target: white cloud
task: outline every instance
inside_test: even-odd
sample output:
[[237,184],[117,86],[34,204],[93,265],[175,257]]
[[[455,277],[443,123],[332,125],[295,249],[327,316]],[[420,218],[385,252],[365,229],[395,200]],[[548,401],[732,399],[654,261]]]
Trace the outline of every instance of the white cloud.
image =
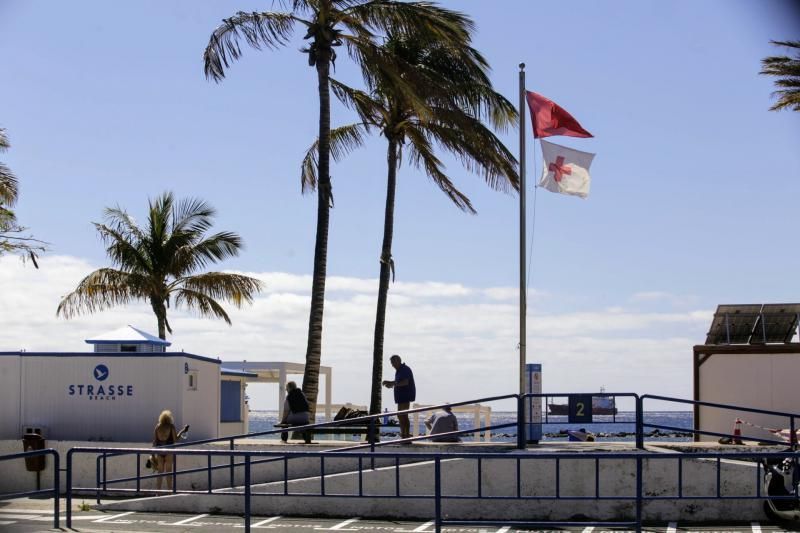
[[[400,353],[418,377],[419,402],[455,401],[515,392],[518,385],[518,329],[517,290],[512,287],[472,288],[459,284],[433,282],[393,284],[390,288],[384,354]],[[560,314],[530,313],[528,325],[528,361],[543,363],[545,392],[593,391],[604,385],[613,392],[635,391],[687,397],[691,394],[691,345],[702,342],[712,314],[701,310],[640,313],[618,306],[606,309],[574,311]],[[4,310],[0,330],[0,351],[88,351],[85,339],[128,323],[154,333],[157,324],[148,305],[143,303],[67,320],[55,317],[56,304],[96,266],[74,257],[48,255],[42,258],[39,271],[15,258],[0,257],[0,309]],[[252,274],[267,282],[267,290],[250,306],[239,310],[226,305],[233,323],[231,327],[220,321],[201,319],[184,310],[170,309],[173,349],[230,360],[303,361],[305,355],[311,276],[268,272]],[[333,366],[334,402],[368,403],[371,371],[377,280],[341,277],[328,279],[323,340],[323,364]],[[273,407],[278,388],[259,384],[249,389],[255,409]],[[384,363],[384,373],[388,378],[390,367]]]

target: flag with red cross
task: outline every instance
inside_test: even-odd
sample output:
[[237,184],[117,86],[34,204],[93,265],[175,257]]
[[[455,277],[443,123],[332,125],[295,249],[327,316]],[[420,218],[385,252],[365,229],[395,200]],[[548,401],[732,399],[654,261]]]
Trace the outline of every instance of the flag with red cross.
[[590,185],[589,169],[595,154],[576,150],[555,144],[547,141],[540,140],[543,156],[543,173],[538,185],[552,192],[578,196],[582,198],[588,197]]

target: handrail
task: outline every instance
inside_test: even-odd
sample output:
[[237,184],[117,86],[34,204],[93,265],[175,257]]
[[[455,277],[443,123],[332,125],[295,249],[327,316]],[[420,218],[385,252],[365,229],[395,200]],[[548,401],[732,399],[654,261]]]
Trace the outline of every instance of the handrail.
[[[489,402],[507,399],[519,398],[519,394],[507,394],[457,402],[451,402],[400,411],[378,413],[335,421],[324,422],[291,427],[291,429],[283,428],[230,436],[177,443],[159,447],[159,454],[164,450],[182,448],[219,442],[229,442],[229,450],[234,450],[234,441],[238,439],[281,433],[288,431],[297,432],[312,431],[317,428],[358,425],[373,425],[378,420],[384,417],[436,410],[447,406],[454,407],[484,402]],[[373,451],[378,447],[387,444],[396,444],[429,439],[428,434],[413,438],[397,439],[383,443],[375,443],[372,438],[370,444],[358,445],[347,449],[358,449],[369,447]],[[137,457],[137,474],[135,478],[123,478],[110,481],[106,479],[106,468],[102,467],[102,481],[104,488],[109,483],[135,480],[146,479],[151,476],[143,476],[139,475],[140,461]],[[108,452],[96,457],[96,477],[100,486],[101,461],[105,466],[106,458],[115,457],[125,454],[114,452]],[[454,434],[464,434],[487,429],[493,430],[513,426],[517,424],[504,424],[500,425],[491,425],[484,428],[474,428],[468,431],[455,432]],[[233,486],[234,476],[234,468],[238,465],[232,455],[229,465],[218,465],[211,468],[215,469],[230,468],[230,482]],[[194,470],[178,472],[176,467],[177,461],[173,461],[173,488],[178,473],[188,473]],[[325,451],[338,453],[339,448]],[[375,434],[376,427],[372,426],[371,433]],[[149,453],[153,453],[153,448],[148,448]]]
[[59,528],[60,504],[60,459],[59,452],[52,448],[10,454],[0,455],[0,461],[12,460],[22,458],[29,458],[49,455],[53,455],[53,485],[52,489],[38,489],[34,491],[0,494],[0,500],[9,499],[40,494],[52,494],[54,502],[54,528]]
[[[764,414],[775,416],[785,417],[789,419],[790,425],[789,444],[793,449],[797,449],[798,444],[797,439],[797,428],[796,419],[800,418],[800,413],[794,413],[761,409],[749,407],[696,400],[691,400],[648,394],[643,394],[640,399],[642,404],[639,410],[643,413],[643,404],[644,400],[648,399],[678,403],[689,404],[695,406],[702,406],[728,410]],[[696,435],[702,435],[703,434],[726,437],[732,437],[732,434],[723,434],[694,429],[690,430]],[[786,444],[785,442],[759,438],[758,441],[780,444]],[[652,427],[662,427],[658,425],[643,423],[643,426]],[[753,438],[742,435],[741,439]]]

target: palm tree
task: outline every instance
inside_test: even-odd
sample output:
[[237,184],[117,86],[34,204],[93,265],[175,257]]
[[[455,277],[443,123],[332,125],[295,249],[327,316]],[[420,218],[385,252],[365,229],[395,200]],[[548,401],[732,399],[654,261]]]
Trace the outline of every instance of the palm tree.
[[472,23],[462,14],[441,8],[429,2],[401,2],[392,0],[287,0],[281,4],[292,6],[289,12],[240,12],[224,21],[212,34],[204,55],[206,77],[221,82],[230,63],[241,56],[240,40],[256,49],[275,48],[288,44],[295,26],[299,25],[307,30],[304,37],[310,44],[301,50],[308,55],[308,64],[317,70],[319,103],[317,221],[309,323],[303,389],[314,414],[316,408],[322,340],[322,325],[325,289],[330,208],[333,204],[332,187],[329,171],[330,151],[330,93],[329,74],[336,57],[335,48],[344,44],[350,57],[365,68],[368,75],[378,71],[402,87],[406,83],[392,71],[392,63],[386,59],[376,45],[374,32],[394,31],[455,44],[469,44]]
[[91,313],[138,300],[149,302],[157,319],[159,337],[166,340],[166,331],[173,333],[166,315],[171,300],[176,307],[184,306],[197,311],[203,316],[220,318],[231,325],[231,319],[217,300],[223,299],[240,308],[244,302],[251,303],[263,285],[260,281],[243,275],[218,272],[194,273],[208,265],[239,254],[242,247],[241,237],[231,232],[222,232],[207,236],[206,232],[211,228],[216,211],[204,201],[188,199],[176,203],[169,192],[149,202],[147,225],[141,228],[127,212],[118,207],[105,209],[105,224],[93,223],[107,246],[106,251],[116,268],[101,268],[87,275],[74,291],[63,298],[58,307],[57,314],[69,318],[84,312]]
[[800,111],[800,41],[770,41],[775,45],[791,48],[795,50],[796,54],[794,58],[786,56],[776,56],[768,57],[762,60],[762,69],[760,74],[778,77],[774,84],[780,89],[772,94],[778,97],[778,101],[769,109],[774,111],[785,109],[790,109],[794,111]]
[[[374,335],[370,410],[372,414],[381,412],[381,388],[385,318],[390,276],[394,277],[392,247],[397,171],[405,149],[415,167],[422,167],[428,176],[459,209],[471,213],[475,211],[468,197],[457,189],[435,153],[435,144],[458,157],[469,170],[480,172],[490,187],[500,190],[518,189],[519,183],[515,158],[494,134],[482,123],[483,119],[502,129],[515,121],[518,116],[513,105],[493,90],[487,74],[488,65],[483,57],[472,47],[454,47],[442,42],[411,39],[391,35],[383,48],[397,63],[397,70],[413,92],[382,75],[365,76],[370,93],[353,89],[331,79],[334,93],[347,104],[356,110],[361,118],[361,123],[334,129],[331,139],[332,152],[336,161],[363,142],[365,132],[374,127],[387,139],[387,190],[380,267],[379,288]],[[317,184],[314,171],[315,143],[308,152],[303,167],[303,182],[312,188]]]
[[[16,178],[9,168],[0,162],[0,210],[4,204],[8,206],[13,206],[16,201],[18,192],[18,183]],[[5,129],[0,128],[0,152],[5,152],[10,146]]]
[[[0,255],[4,253],[20,253],[23,260],[30,259],[36,268],[38,268],[37,258],[39,253],[47,251],[47,243],[27,234],[27,228],[18,223],[16,215],[12,209],[18,198],[18,183],[17,179],[9,168],[0,161]],[[5,130],[0,127],[0,152],[6,151],[10,146]]]

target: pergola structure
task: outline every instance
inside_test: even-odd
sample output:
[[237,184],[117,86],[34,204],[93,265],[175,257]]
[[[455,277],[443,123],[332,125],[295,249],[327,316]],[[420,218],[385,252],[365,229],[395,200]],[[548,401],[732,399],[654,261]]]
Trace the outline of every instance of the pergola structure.
[[[800,320],[800,303],[776,304],[719,305],[715,314],[704,344],[693,347],[694,400],[719,404],[743,406],[771,411],[797,412],[797,377],[800,373],[800,342],[794,342]],[[780,428],[789,422],[784,418],[763,414],[739,412],[694,404],[694,428],[727,434],[737,418],[765,427]],[[701,435],[695,435],[695,440],[700,440]],[[770,437],[765,432],[763,438]]]
[[[286,362],[242,361],[224,361],[225,368],[246,371],[258,377],[246,377],[246,383],[275,383],[279,384],[278,393],[278,400],[279,420],[283,415],[283,406],[286,384],[289,380],[286,376],[293,375],[304,375],[305,365],[301,363]],[[325,376],[325,401],[323,405],[326,421],[332,420],[331,406],[332,390],[332,374],[331,367],[320,365],[319,374]]]

